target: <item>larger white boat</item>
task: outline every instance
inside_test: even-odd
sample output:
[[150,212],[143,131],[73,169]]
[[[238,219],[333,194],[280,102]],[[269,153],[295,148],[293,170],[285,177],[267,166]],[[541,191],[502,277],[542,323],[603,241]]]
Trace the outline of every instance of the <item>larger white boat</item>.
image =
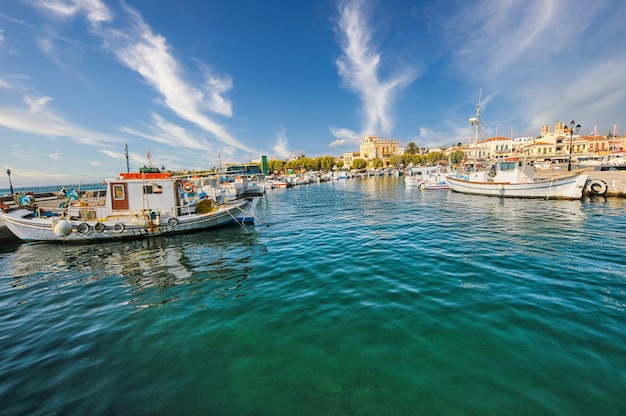
[[107,189],[104,198],[79,199],[77,193],[70,193],[68,199],[58,209],[24,208],[2,213],[2,219],[11,232],[24,241],[55,241],[72,242],[97,241],[110,239],[141,238],[206,229],[232,223],[247,223],[255,221],[254,215],[260,196],[243,192],[239,195],[227,194],[221,188],[202,183],[201,178],[189,178],[173,177],[170,173],[154,172],[122,173],[118,177],[106,180]]
[[524,198],[564,199],[581,199],[588,178],[586,174],[569,174],[553,178],[538,179],[534,178],[535,170],[533,162],[519,159],[497,161],[491,165],[489,169],[485,171],[472,172],[465,175],[451,176],[447,178],[452,191],[461,193],[501,197]]
[[[547,178],[535,178],[535,167],[533,161],[517,157],[498,160],[492,163],[488,169],[476,171],[477,158],[475,153],[473,166],[474,170],[465,174],[457,174],[448,176],[448,182],[452,191],[461,193],[501,197],[524,198],[563,199],[581,199],[588,178],[586,174],[567,173],[557,177]],[[481,128],[480,99],[476,112],[476,116],[469,119],[470,124],[475,128],[475,141],[474,148],[476,153]]]

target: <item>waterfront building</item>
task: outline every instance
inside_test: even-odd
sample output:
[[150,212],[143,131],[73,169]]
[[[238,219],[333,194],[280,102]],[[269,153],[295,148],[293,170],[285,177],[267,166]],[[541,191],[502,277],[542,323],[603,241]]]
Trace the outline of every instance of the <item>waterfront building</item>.
[[398,140],[391,140],[381,139],[377,136],[365,136],[360,146],[360,157],[364,159],[370,165],[373,160],[377,158],[382,160],[384,165],[388,166],[390,157],[399,154]]
[[522,149],[522,154],[528,156],[541,157],[545,157],[554,154],[554,144],[549,142],[539,141],[535,141],[531,143],[526,145]]
[[479,144],[486,152],[486,158],[493,158],[507,156],[512,152],[513,148],[513,141],[509,138],[498,136],[481,141]]
[[360,158],[360,152],[347,152],[343,154],[343,165],[346,169],[353,165],[352,164],[354,159],[359,158]]

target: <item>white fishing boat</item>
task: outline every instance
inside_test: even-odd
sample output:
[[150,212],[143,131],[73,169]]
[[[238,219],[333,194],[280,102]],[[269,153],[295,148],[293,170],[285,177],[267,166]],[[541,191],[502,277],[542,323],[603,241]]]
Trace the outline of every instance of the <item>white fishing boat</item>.
[[227,198],[223,189],[200,182],[201,177],[189,178],[174,177],[169,173],[157,172],[122,173],[118,177],[106,180],[107,189],[104,198],[79,198],[76,193],[70,193],[68,199],[57,209],[45,209],[38,207],[16,209],[2,214],[2,219],[11,232],[24,241],[48,241],[79,242],[131,238],[140,238],[201,230],[233,223],[249,223],[254,221],[254,215],[260,196],[256,194],[231,195]]
[[[452,191],[461,193],[501,197],[524,198],[563,199],[581,199],[588,178],[586,174],[572,173],[566,173],[559,176],[547,178],[535,178],[535,170],[534,161],[516,157],[497,160],[491,163],[488,169],[476,171],[477,159],[476,154],[473,162],[474,170],[465,174],[450,175],[447,179]],[[475,142],[474,146],[476,150],[481,127],[480,100],[476,111],[476,116],[469,119],[470,124],[475,128]]]
[[469,173],[465,175],[448,177],[448,182],[452,191],[461,193],[501,197],[524,198],[564,199],[581,199],[587,180],[587,174],[568,174],[558,177],[539,179],[534,177],[535,170],[533,162],[521,160],[504,160],[493,163],[488,170]]
[[425,183],[422,185],[422,189],[427,190],[447,190],[451,189],[450,185],[446,178],[446,179],[442,180],[438,182],[429,183]]
[[409,169],[409,175],[404,175],[405,186],[410,187],[416,186],[426,190],[450,189],[445,173],[442,172],[439,166],[426,166],[424,167],[413,167]]

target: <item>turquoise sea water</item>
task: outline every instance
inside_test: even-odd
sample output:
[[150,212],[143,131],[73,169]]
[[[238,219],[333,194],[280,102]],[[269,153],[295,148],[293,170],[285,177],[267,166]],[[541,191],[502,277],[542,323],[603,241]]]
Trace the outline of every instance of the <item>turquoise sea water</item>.
[[186,415],[530,415],[626,415],[626,261],[624,243],[626,199],[599,199],[578,201],[508,200],[405,188],[401,178],[367,178],[268,191],[257,216],[271,226],[235,227],[153,240],[75,246],[28,244],[2,247],[0,258],[0,410],[3,415],[106,415],[113,414]]

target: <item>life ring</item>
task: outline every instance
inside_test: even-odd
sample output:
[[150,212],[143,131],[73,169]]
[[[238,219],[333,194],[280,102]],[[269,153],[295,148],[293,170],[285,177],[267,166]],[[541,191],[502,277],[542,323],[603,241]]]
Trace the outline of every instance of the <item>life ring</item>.
[[86,234],[90,230],[90,226],[86,223],[82,222],[84,223],[79,224],[77,228],[77,231],[82,234]]
[[588,183],[586,188],[589,194],[592,195],[600,195],[598,196],[604,195],[607,191],[608,187],[606,183],[604,181],[597,179],[591,179]]
[[172,227],[176,227],[174,226],[178,225],[178,220],[175,218],[170,218],[168,221],[168,225]]
[[189,182],[185,182],[183,186],[183,191],[188,194],[190,194],[194,192],[194,185]]
[[496,176],[496,170],[493,168],[492,167],[489,171],[489,176],[494,177]]
[[123,232],[125,228],[124,224],[120,223],[116,223],[113,228],[114,231],[118,233],[119,233]]
[[103,232],[105,229],[106,228],[104,224],[100,222],[97,222],[94,226],[94,230],[99,233]]

